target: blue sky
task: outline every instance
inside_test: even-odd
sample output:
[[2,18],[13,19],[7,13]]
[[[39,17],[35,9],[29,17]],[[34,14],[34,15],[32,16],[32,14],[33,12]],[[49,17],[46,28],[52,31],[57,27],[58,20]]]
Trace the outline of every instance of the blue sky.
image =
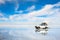
[[[11,0],[11,1],[8,1],[8,0],[3,0],[4,1],[4,4],[0,3],[0,12],[2,12],[5,16],[13,15],[13,14],[20,14],[20,13],[17,13],[15,11],[19,11],[22,10],[24,13],[21,13],[21,14],[24,14],[25,13],[26,14],[27,12],[25,10],[33,5],[35,6],[35,9],[34,10],[38,10],[44,7],[43,6],[45,6],[46,4],[55,4],[60,1],[60,0]],[[15,10],[18,5],[18,7],[17,10]],[[26,13],[25,12],[26,12]]]
[[[4,24],[8,22],[13,23],[17,22],[15,23],[20,24],[22,23],[19,22],[24,22],[22,24],[26,24],[24,23],[27,22],[27,24],[31,24],[31,22],[38,23],[39,25],[39,22],[47,21],[50,22],[54,19],[57,18],[57,20],[55,20],[59,25],[58,21],[60,20],[59,18],[60,17],[56,15],[60,15],[60,0],[0,0],[0,24]],[[53,23],[54,23],[54,22],[53,21]]]

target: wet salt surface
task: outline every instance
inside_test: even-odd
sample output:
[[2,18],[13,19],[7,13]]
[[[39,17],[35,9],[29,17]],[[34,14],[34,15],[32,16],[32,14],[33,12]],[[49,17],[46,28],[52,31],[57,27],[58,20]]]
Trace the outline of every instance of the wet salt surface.
[[48,31],[43,30],[39,32],[35,32],[35,29],[33,28],[29,28],[25,27],[27,28],[18,28],[20,29],[16,28],[18,29],[12,28],[14,29],[8,28],[0,28],[0,40],[60,40],[60,28],[52,28],[48,29]]

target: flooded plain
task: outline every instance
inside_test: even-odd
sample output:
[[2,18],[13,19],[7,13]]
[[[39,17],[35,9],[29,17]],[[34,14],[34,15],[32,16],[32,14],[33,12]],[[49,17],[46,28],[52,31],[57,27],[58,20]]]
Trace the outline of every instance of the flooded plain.
[[51,28],[50,28],[46,30],[42,30],[38,31],[40,30],[36,31],[37,30],[33,27],[29,27],[31,28],[27,27],[15,28],[8,28],[4,27],[6,28],[0,28],[0,40],[60,40],[60,28],[53,28],[55,27]]

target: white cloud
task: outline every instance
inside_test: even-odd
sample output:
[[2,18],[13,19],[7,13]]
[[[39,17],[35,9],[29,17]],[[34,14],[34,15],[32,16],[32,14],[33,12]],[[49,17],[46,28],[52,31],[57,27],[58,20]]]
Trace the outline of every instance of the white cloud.
[[50,15],[60,10],[60,8],[53,9],[53,7],[57,7],[58,6],[59,7],[60,6],[60,2],[58,2],[58,3],[53,5],[49,4],[44,6],[41,10],[31,12],[27,15],[34,16],[46,15]]
[[4,5],[5,1],[4,0],[0,0],[0,4],[3,3]]
[[0,0],[0,4],[3,4],[7,1],[11,2],[13,0]]
[[[45,5],[42,9],[35,11],[30,12],[27,14],[18,14],[10,15],[8,19],[8,20],[12,21],[16,21],[11,24],[19,24],[17,25],[22,24],[24,25],[25,24],[29,25],[27,24],[32,24],[36,25],[41,23],[42,22],[47,22],[51,25],[52,23],[53,25],[56,24],[56,25],[60,24],[59,22],[60,18],[59,20],[60,15],[59,17],[60,13],[60,10],[59,12],[60,8],[53,8],[56,6],[60,6],[58,4],[59,4],[60,4],[60,3],[55,4],[53,5],[49,5],[51,4]],[[38,16],[42,16],[45,15],[48,17],[36,17]],[[34,9],[36,7],[32,6],[31,9],[33,8]],[[27,20],[25,23],[24,20]],[[23,20],[23,22],[20,21]]]
[[35,8],[34,4],[33,6],[27,8],[26,11],[33,11]]
[[3,16],[2,12],[1,14],[0,12],[0,16]]
[[28,12],[34,11],[35,7],[33,4],[31,7],[29,7],[25,10],[24,11],[22,10],[17,11],[17,10],[19,7],[19,6],[18,4],[15,10],[16,10],[16,13],[20,13],[21,14],[25,11],[30,11]]
[[[53,14],[50,12],[50,10],[52,7],[52,5],[46,5],[43,9],[36,11],[31,12],[27,14],[23,14],[21,15],[19,14],[15,15],[17,14],[10,16],[10,19],[15,20],[27,19],[29,21],[34,21],[38,19],[40,19],[34,16],[39,16],[40,14],[40,16],[45,14],[48,15]],[[35,9],[35,6],[34,6],[27,8],[27,10],[31,10]],[[47,10],[48,11],[51,13],[48,14]],[[22,18],[21,19],[21,17],[22,17]]]
[[3,14],[4,13],[0,13],[0,20],[6,21],[7,20],[9,19],[7,18],[5,18]]
[[14,12],[22,14],[24,11],[21,10],[17,11],[17,10]]
[[0,18],[0,20],[7,21],[9,19],[7,18],[4,17]]
[[[44,6],[44,8],[40,10],[37,11],[34,11],[27,14],[22,14],[20,15],[20,14],[18,14],[17,15],[16,14],[11,16],[11,17],[15,19],[17,18],[21,19],[21,16],[24,19],[24,18],[29,20],[29,19],[35,19],[35,18],[37,19],[37,17],[36,16],[42,16],[42,15],[52,15],[52,14],[57,14],[60,9],[59,8],[53,9],[54,6],[56,6],[57,4],[56,5],[46,5],[46,6]],[[36,8],[32,6],[31,8],[33,7],[33,8]],[[59,4],[59,3],[58,3]],[[39,19],[39,18],[38,18]]]
[[55,6],[60,6],[60,2],[56,3],[58,4],[55,4]]
[[19,5],[18,1],[14,0],[16,1],[14,1],[16,6],[15,11],[17,11],[19,7]]
[[[10,1],[11,2],[12,0],[6,0],[6,1]],[[13,1],[14,1],[14,0]]]
[[25,1],[30,2],[36,2],[36,0],[21,0],[25,2]]
[[5,1],[11,2],[15,2],[15,6],[16,4],[15,9],[16,12],[19,7],[18,1],[16,0],[0,0],[0,4],[5,4],[7,2]]
[[54,6],[52,5],[48,5],[44,6],[44,8],[40,10],[36,11],[34,11],[28,14],[28,15],[32,16],[36,16],[45,15],[50,15],[51,13],[51,8]]

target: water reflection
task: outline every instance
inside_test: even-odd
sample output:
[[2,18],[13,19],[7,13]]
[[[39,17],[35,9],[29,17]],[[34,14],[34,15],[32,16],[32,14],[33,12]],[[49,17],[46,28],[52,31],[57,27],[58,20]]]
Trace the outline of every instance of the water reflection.
[[45,35],[47,35],[48,31],[48,29],[35,29],[35,32],[40,32],[40,34]]
[[[53,30],[53,28],[41,29],[43,28],[33,30],[35,29],[33,28],[21,28],[16,30],[12,29],[9,30],[5,29],[0,30],[0,40],[60,40],[60,31],[59,33],[60,29],[59,27],[59,29],[55,28]],[[24,30],[23,31],[23,29],[24,29]]]

